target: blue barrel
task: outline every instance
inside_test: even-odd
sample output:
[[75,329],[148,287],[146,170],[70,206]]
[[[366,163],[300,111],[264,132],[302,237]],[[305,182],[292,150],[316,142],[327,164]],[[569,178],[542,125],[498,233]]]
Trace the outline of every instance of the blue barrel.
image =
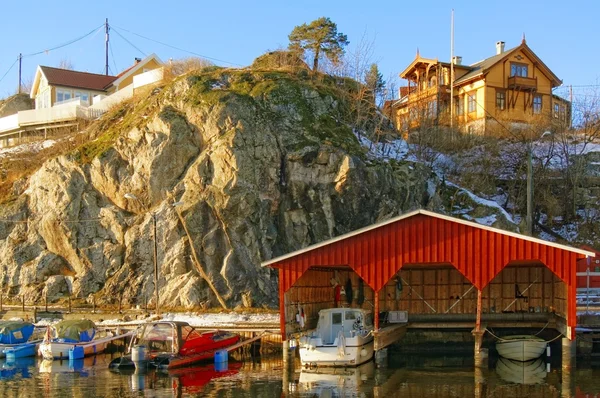
[[80,359],[84,358],[84,348],[80,346],[75,346],[69,349],[69,360]]
[[214,361],[215,363],[219,363],[228,362],[228,351],[226,350],[219,350],[215,352],[214,357]]

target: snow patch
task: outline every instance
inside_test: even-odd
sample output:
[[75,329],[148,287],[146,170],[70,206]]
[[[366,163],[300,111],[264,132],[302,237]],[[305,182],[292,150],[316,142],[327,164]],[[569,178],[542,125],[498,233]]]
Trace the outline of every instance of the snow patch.
[[[393,160],[397,160],[406,159],[408,152],[408,145],[405,140],[399,139],[387,142],[372,142],[365,134],[354,131],[354,133],[360,144],[360,145],[368,150],[367,155],[370,159]],[[405,160],[411,160],[410,158]]]
[[482,198],[474,194],[470,191],[455,184],[449,181],[445,182],[450,186],[454,187],[465,193],[475,202],[484,206],[494,208],[501,212],[508,221],[515,224],[511,215],[503,208],[499,204],[494,201]]

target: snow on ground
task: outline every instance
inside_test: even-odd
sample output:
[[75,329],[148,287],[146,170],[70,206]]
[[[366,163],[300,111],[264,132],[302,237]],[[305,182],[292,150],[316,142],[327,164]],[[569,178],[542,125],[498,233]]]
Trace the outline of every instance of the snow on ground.
[[278,324],[280,320],[278,313],[257,313],[253,314],[247,313],[217,313],[219,314],[211,313],[204,314],[184,313],[185,314],[178,313],[174,314],[168,313],[163,316],[163,319],[174,321],[183,321],[188,323],[193,326],[212,327],[237,326],[241,324],[245,325],[252,324]]
[[[514,223],[515,222],[510,214],[496,202],[494,201],[482,198],[474,194],[470,191],[455,184],[449,181],[446,181],[447,184],[458,189],[462,192],[464,192],[475,202],[482,205],[489,207],[495,208],[502,213],[509,222]],[[488,219],[484,221],[489,221]]]
[[17,155],[27,153],[36,153],[48,148],[56,144],[56,140],[43,140],[45,141],[40,141],[22,144],[17,146],[6,148],[0,149],[0,159],[9,156]]
[[[405,140],[399,139],[388,142],[372,142],[365,134],[357,133],[355,130],[355,135],[362,147],[368,149],[367,157],[372,159],[391,160],[389,159],[398,160],[405,159],[407,155],[408,153],[408,146]],[[414,161],[416,159],[406,159]]]
[[[230,313],[206,313],[202,314],[192,313],[166,313],[159,319],[152,317],[152,321],[162,320],[173,321],[181,321],[186,322],[193,326],[200,327],[212,327],[217,328],[243,326],[251,325],[260,326],[278,325],[280,320],[278,313],[240,313],[232,312]],[[122,318],[116,319],[108,319],[95,323],[99,326],[124,325],[135,325],[146,322],[146,320],[132,320],[126,321]],[[55,324],[61,320],[57,318],[42,318],[36,322],[36,326],[46,326]]]

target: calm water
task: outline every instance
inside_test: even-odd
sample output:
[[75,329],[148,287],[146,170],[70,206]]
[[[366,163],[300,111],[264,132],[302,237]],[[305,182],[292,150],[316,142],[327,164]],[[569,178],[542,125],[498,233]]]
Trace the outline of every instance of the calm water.
[[355,369],[323,370],[316,372],[301,370],[298,363],[289,371],[284,371],[284,364],[280,356],[245,362],[229,362],[226,370],[216,370],[213,364],[181,369],[175,372],[115,373],[108,370],[109,355],[101,355],[74,362],[64,361],[49,362],[31,358],[12,364],[0,361],[0,397],[160,397],[200,396],[215,397],[359,397],[521,397],[600,396],[600,366],[594,369],[589,362],[579,361],[579,367],[568,376],[560,371],[560,364],[550,363],[550,373],[544,361],[523,366],[503,363],[497,358],[490,359],[490,370],[473,370],[472,357],[445,357],[403,356],[391,353],[387,367],[376,368],[372,362]]

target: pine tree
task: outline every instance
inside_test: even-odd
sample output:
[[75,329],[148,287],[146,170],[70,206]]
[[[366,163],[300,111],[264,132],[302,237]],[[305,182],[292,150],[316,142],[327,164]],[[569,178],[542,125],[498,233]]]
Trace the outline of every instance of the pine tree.
[[365,84],[372,94],[376,102],[383,97],[385,86],[385,82],[382,75],[379,71],[377,64],[373,63],[370,68],[365,77]]
[[312,53],[313,59],[313,71],[317,71],[320,57],[324,55],[326,57],[334,63],[338,61],[340,56],[344,53],[344,47],[349,43],[346,35],[337,32],[337,25],[328,18],[322,17],[313,21],[309,25],[305,24],[295,27],[289,36],[290,43],[289,49],[303,55],[307,49]]

